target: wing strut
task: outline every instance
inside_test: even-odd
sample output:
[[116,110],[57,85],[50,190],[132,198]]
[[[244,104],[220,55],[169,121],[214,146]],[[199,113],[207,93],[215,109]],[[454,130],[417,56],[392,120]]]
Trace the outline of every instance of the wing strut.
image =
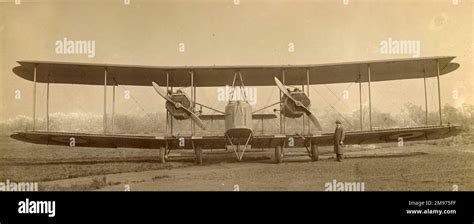
[[359,108],[360,106],[359,110],[360,114],[359,113],[360,117],[360,129],[362,132],[363,128],[363,114],[362,97],[362,84],[361,80],[362,76],[359,72],[359,81],[358,79],[359,85],[359,104],[360,102]]
[[49,99],[50,93],[49,89],[50,85],[49,78],[49,73],[48,76],[47,86],[46,93],[47,91],[46,96],[46,130],[49,131]]
[[437,66],[437,76],[438,92],[439,109],[439,125],[442,126],[442,112],[441,103],[440,86],[440,72],[439,63],[439,59],[436,60]]
[[371,132],[372,130],[372,115],[371,98],[371,71],[370,64],[368,64],[368,69],[367,67],[368,75],[368,86],[369,102],[369,126]]
[[116,94],[115,90],[116,88],[116,84],[117,83],[113,84],[112,89],[113,90],[112,93],[112,107],[111,122],[112,120],[111,129],[112,134],[114,131],[115,115],[115,98]]
[[[309,100],[310,98],[310,72],[309,67],[306,71],[307,87],[307,96]],[[311,134],[311,125],[310,120],[309,118],[307,122],[308,128],[308,134]]]
[[33,93],[33,131],[35,131],[36,125],[36,91],[37,75],[37,66],[35,63],[34,70],[34,76]]
[[106,109],[107,95],[107,67],[105,67],[104,72],[104,93],[103,116],[103,131],[105,135],[107,128],[107,117],[106,113],[107,113]]
[[[235,86],[237,78],[238,78],[239,78],[241,85],[240,83],[240,88],[239,88],[243,97],[244,97],[244,101],[247,102],[247,99],[245,91],[245,87],[242,76],[240,71],[236,71],[234,74],[234,76],[232,86],[232,90],[230,98],[231,101],[234,98]],[[238,74],[238,77],[237,76]]]
[[425,125],[428,125],[428,103],[427,98],[426,81],[426,73],[425,68],[423,68],[424,78],[424,92],[425,108]]

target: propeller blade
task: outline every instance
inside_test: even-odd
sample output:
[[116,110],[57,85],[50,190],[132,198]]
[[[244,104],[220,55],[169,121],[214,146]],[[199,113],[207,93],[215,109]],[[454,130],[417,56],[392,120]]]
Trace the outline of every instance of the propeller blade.
[[280,81],[277,77],[274,77],[275,82],[277,86],[283,94],[289,98],[293,101],[296,102],[296,101],[289,93],[287,89]]
[[161,88],[157,83],[153,82],[152,83],[152,84],[155,90],[161,97],[170,102],[174,104],[175,106],[176,104],[176,102],[170,97],[169,96],[166,91]]
[[292,97],[289,93],[287,89],[280,81],[277,77],[274,77],[275,82],[280,91],[291,100],[299,107],[303,108],[305,111],[307,115],[316,127],[318,129],[322,132],[322,128],[318,120],[312,112],[310,109],[305,106],[299,101],[298,101]]
[[299,106],[305,110],[306,114],[310,119],[318,130],[321,131],[322,131],[322,128],[318,120],[311,110],[302,104],[299,104]]
[[191,118],[201,129],[206,130],[204,125],[201,119],[194,113],[188,109],[184,107],[181,107],[184,109],[188,112]]
[[167,93],[167,92],[156,83],[154,82],[152,82],[152,84],[156,92],[162,97],[166,100],[170,102],[175,105],[175,107],[184,109],[188,114],[193,121],[201,128],[205,130],[205,127],[202,121],[194,112],[178,103],[173,100]]
[[313,113],[309,113],[311,114],[307,114],[309,118],[315,126],[319,131],[322,131],[322,128],[318,120],[314,115]]

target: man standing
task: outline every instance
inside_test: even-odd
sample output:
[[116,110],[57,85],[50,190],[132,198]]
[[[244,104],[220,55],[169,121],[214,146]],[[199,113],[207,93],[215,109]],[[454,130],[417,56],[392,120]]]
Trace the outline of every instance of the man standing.
[[340,121],[338,119],[336,122],[336,127],[334,135],[334,151],[336,154],[336,160],[340,162],[342,162],[343,159],[344,147],[343,143],[345,135],[344,129],[343,129]]

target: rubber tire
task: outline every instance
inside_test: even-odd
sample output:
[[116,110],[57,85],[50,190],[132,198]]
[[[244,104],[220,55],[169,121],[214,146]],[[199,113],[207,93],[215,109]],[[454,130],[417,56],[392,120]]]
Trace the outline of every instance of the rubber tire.
[[163,164],[166,163],[165,156],[166,152],[166,148],[164,147],[160,147],[159,150],[159,162]]
[[318,145],[311,145],[311,156],[312,161],[318,161],[319,159],[319,154]]
[[202,148],[199,146],[198,145],[195,149],[195,157],[196,155],[195,159],[196,164],[201,165],[202,165]]
[[278,164],[282,162],[282,147],[281,145],[277,145],[276,147],[275,145],[275,162]]

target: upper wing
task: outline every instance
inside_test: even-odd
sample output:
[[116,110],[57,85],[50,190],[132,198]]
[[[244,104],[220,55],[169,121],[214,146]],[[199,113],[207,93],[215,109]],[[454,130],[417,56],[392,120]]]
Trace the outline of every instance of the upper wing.
[[238,66],[138,66],[107,64],[72,63],[62,62],[28,61],[19,61],[20,66],[13,68],[13,72],[22,78],[33,81],[34,67],[37,67],[37,82],[64,83],[95,85],[104,85],[104,71],[107,67],[107,85],[129,85],[150,86],[153,80],[163,87],[167,85],[167,72],[169,76],[169,86],[191,86],[190,70],[194,75],[194,86],[205,87],[231,85],[235,72],[240,71],[246,86],[274,86],[273,77],[277,76],[281,79],[282,71],[285,70],[285,76],[292,77],[286,79],[285,85],[298,85],[307,83],[307,70],[309,70],[309,84],[343,83],[360,81],[367,82],[368,67],[370,64],[371,76],[371,81],[375,82],[380,81],[421,78],[425,77],[433,77],[437,75],[437,61],[439,61],[440,76],[458,69],[459,64],[451,62],[455,57],[445,57],[438,57],[416,58],[389,60],[367,61],[344,63],[322,64],[294,65]]
[[[205,149],[214,148],[224,148],[226,143],[224,136],[211,136],[193,137],[189,136],[177,137],[158,137],[150,135],[121,135],[99,134],[66,133],[52,132],[41,132],[37,131],[31,132],[26,132],[14,133],[11,137],[18,140],[32,143],[69,146],[74,139],[74,146],[87,147],[124,148],[143,148],[154,149],[167,146],[171,149],[191,149],[198,144]],[[397,142],[401,137],[405,141],[437,139],[457,135],[460,131],[459,126],[436,126],[432,127],[406,128],[369,131],[346,132],[345,144],[366,144],[392,142]],[[322,146],[333,144],[333,133],[329,133],[321,135],[276,135],[254,136],[251,142],[252,147],[261,148],[269,148],[274,147],[278,144],[284,144],[288,147],[288,140],[290,137],[294,138],[294,145],[291,147],[301,147],[308,146],[309,142]],[[240,144],[245,144],[245,140]]]

